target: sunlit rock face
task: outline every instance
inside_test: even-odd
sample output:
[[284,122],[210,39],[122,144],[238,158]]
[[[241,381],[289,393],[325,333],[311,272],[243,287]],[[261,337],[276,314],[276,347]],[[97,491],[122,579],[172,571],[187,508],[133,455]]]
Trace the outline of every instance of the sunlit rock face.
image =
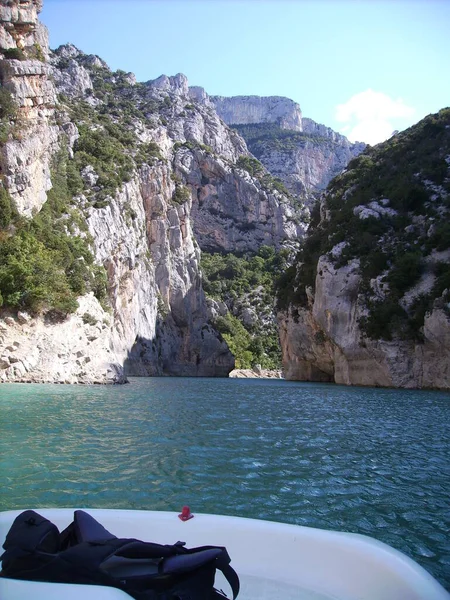
[[[52,169],[62,151],[72,161],[80,139],[80,127],[103,131],[102,114],[109,113],[108,102],[113,102],[117,112],[109,126],[124,126],[136,141],[125,150],[133,160],[118,189],[104,196],[96,160],[80,169],[81,189],[74,195],[72,206],[85,222],[96,265],[103,267],[107,276],[108,306],[102,306],[91,293],[78,299],[79,309],[64,319],[2,309],[0,315],[0,380],[5,381],[47,381],[78,383],[105,383],[124,382],[127,375],[227,376],[234,367],[234,358],[223,340],[211,324],[199,266],[201,250],[254,252],[263,244],[294,247],[307,228],[297,208],[292,207],[290,198],[237,164],[240,158],[249,154],[244,140],[221,120],[213,106],[189,87],[185,76],[178,75],[138,84],[132,74],[113,73],[99,57],[86,55],[70,44],[49,53],[47,42],[37,18],[40,4],[30,2],[26,14],[23,3],[17,3],[17,11],[2,13],[4,49],[20,48],[25,56],[4,59],[0,65],[1,80],[19,109],[2,152],[1,163],[4,184],[21,215],[30,219],[40,211],[54,182]],[[151,147],[153,155],[134,160],[139,148]],[[131,119],[126,113],[128,101],[139,108],[139,114]],[[102,95],[105,88],[114,97]],[[23,125],[27,135],[19,134]]]
[[351,159],[359,155],[365,148],[365,143],[351,143],[346,137],[323,125],[316,123],[312,119],[302,118],[303,137],[286,144],[280,148],[274,148],[270,143],[266,145],[262,144],[258,152],[258,158],[274,176],[279,177],[293,194],[310,198],[313,194],[322,192],[334,176],[338,175],[347,165]]
[[[7,143],[2,145],[0,153],[0,167],[6,185],[20,212],[27,216],[31,216],[33,212],[38,211],[46,200],[46,193],[50,187],[50,159],[58,144],[58,129],[53,122],[56,99],[56,90],[49,76],[49,67],[46,62],[48,55],[48,38],[46,29],[38,20],[38,14],[42,8],[42,2],[35,0],[25,2],[16,0],[0,6],[0,55],[4,57],[0,62],[0,78],[2,86],[11,93],[18,108],[18,115],[12,132]],[[20,52],[21,60],[10,58],[8,52],[14,49]]]
[[346,385],[390,387],[450,389],[450,321],[448,312],[437,306],[425,317],[421,342],[398,339],[390,340],[372,340],[363,335],[359,324],[361,318],[368,315],[358,290],[361,282],[359,261],[337,269],[323,256],[319,261],[315,292],[307,308],[296,308],[280,315],[280,337],[282,349],[285,379],[307,381],[326,381]]
[[300,132],[303,130],[301,109],[298,104],[288,98],[275,96],[268,97],[250,96],[237,96],[233,97],[211,96],[210,99],[214,105],[220,117],[228,124],[240,124],[273,123],[279,125],[281,129],[286,129]]
[[207,96],[202,88],[191,88],[201,101],[213,104],[221,118],[228,124],[237,128],[246,140],[249,150],[257,157],[273,176],[278,177],[293,195],[304,198],[309,206],[315,202],[315,194],[325,189],[331,179],[343,170],[351,159],[361,153],[366,145],[362,143],[352,143],[344,136],[323,125],[302,116],[300,106],[289,98],[275,97],[241,96],[231,97]]

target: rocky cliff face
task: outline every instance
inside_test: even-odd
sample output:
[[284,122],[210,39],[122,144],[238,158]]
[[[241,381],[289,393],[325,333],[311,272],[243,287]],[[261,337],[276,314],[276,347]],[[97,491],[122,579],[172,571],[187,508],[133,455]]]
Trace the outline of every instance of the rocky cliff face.
[[48,41],[46,29],[36,20],[43,3],[37,0],[21,1],[15,0],[0,5],[0,57],[0,78],[2,87],[11,93],[18,107],[18,113],[12,134],[7,144],[2,145],[0,156],[0,167],[4,182],[15,202],[19,211],[26,216],[31,216],[33,211],[38,211],[46,200],[46,192],[51,188],[50,175],[50,160],[57,147],[58,141],[58,129],[53,122],[56,93],[54,86],[49,77],[49,67],[45,62],[48,51]]
[[367,337],[360,327],[360,320],[367,316],[367,309],[360,295],[361,277],[358,261],[338,270],[323,257],[319,262],[315,294],[311,298],[307,308],[294,308],[280,317],[280,332],[285,378],[291,380],[332,382],[340,384],[385,387],[450,389],[450,322],[448,309],[437,306],[424,317],[421,340],[399,338],[374,340]]
[[286,129],[300,132],[303,130],[301,109],[299,105],[288,98],[275,96],[270,97],[248,96],[225,97],[219,96],[211,96],[210,100],[214,105],[220,117],[228,124],[244,124],[267,123],[277,124],[282,129]]
[[303,135],[286,136],[281,132],[274,134],[272,139],[264,139],[266,133],[248,140],[248,147],[253,153],[272,174],[280,179],[292,194],[306,199],[309,205],[315,204],[315,194],[324,190],[333,177],[339,174],[347,165],[350,160],[358,155],[363,151],[365,144],[361,143],[350,143],[345,137],[322,125],[319,125],[308,119],[303,119]]
[[450,388],[450,244],[448,221],[450,190],[450,109],[445,109],[437,115],[428,117],[412,128],[371,149],[350,163],[347,171],[333,181],[321,204],[321,219],[312,226],[310,236],[298,258],[298,269],[287,276],[280,292],[280,301],[287,308],[280,313],[280,333],[286,379],[328,381],[344,384],[420,388]]
[[364,143],[351,143],[342,135],[325,126],[303,117],[299,105],[288,98],[276,97],[241,96],[227,98],[215,96],[207,97],[203,90],[200,99],[214,105],[220,117],[228,124],[236,128],[246,140],[249,149],[261,162],[273,176],[279,178],[293,195],[305,199],[310,206],[315,202],[315,193],[323,191],[331,179],[342,171],[350,160],[362,152],[365,147]]
[[[173,375],[226,376],[235,364],[227,345],[211,326],[199,269],[200,246],[213,251],[256,251],[262,243],[277,247],[296,242],[306,228],[288,198],[270,183],[270,177],[252,176],[238,160],[249,153],[242,138],[223,123],[211,103],[206,102],[196,90],[190,89],[185,76],[163,77],[145,84],[137,83],[133,75],[120,71],[113,73],[99,57],[85,55],[70,44],[49,55],[47,43],[37,19],[40,2],[14,2],[2,11],[2,39],[7,41],[0,67],[2,85],[18,106],[18,115],[10,118],[7,136],[1,147],[3,182],[1,201],[8,192],[17,213],[27,218],[31,227],[23,229],[13,210],[10,223],[1,225],[5,251],[0,262],[0,281],[5,282],[0,320],[0,381],[122,382],[126,375]],[[69,299],[80,290],[75,311],[53,307],[55,294],[37,289],[35,273],[15,284],[11,277],[23,249],[32,242],[43,260],[49,255],[61,270]],[[58,238],[42,235],[48,214],[52,215]],[[29,281],[33,284],[34,304],[30,304]],[[106,295],[97,291],[104,276]],[[57,307],[73,305],[57,297]],[[27,135],[16,133],[23,122]]]

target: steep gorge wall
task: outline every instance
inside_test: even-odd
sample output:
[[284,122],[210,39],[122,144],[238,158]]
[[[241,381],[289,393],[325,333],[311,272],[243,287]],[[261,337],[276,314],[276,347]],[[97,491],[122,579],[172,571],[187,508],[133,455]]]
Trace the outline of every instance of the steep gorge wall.
[[259,150],[253,149],[250,142],[249,147],[266,168],[276,177],[281,179],[289,191],[295,195],[306,198],[309,204],[316,202],[310,199],[313,194],[322,192],[334,176],[338,175],[347,165],[350,160],[361,153],[366,144],[352,144],[344,136],[340,136],[330,128],[331,136],[318,136],[314,133],[299,140],[295,143],[280,148],[268,143]]
[[360,293],[361,277],[359,261],[355,261],[337,270],[326,257],[321,257],[317,270],[315,293],[310,296],[308,307],[297,307],[279,315],[280,335],[283,357],[283,366],[286,379],[293,380],[331,382],[344,385],[409,388],[429,388],[450,389],[450,330],[448,313],[437,306],[424,317],[423,339],[419,341],[398,339],[388,340],[370,340],[364,334],[358,322],[368,314]]
[[[290,99],[281,97],[238,96],[229,98],[216,96],[207,97],[204,93],[200,95],[204,102],[209,102],[214,105],[220,117],[229,125],[237,126],[246,140],[250,151],[257,157],[273,176],[278,177],[292,194],[305,198],[309,203],[313,202],[312,194],[324,190],[332,178],[344,169],[350,160],[362,152],[365,147],[365,143],[352,143],[344,136],[323,125],[316,123],[311,119],[302,117],[300,106]],[[243,125],[259,126],[260,132],[258,136],[258,127],[251,130],[251,139],[246,134]],[[279,127],[278,135],[275,127]]]
[[446,108],[435,115],[430,115],[414,126],[385,142],[367,150],[349,164],[347,170],[333,181],[321,200],[320,221],[313,224],[298,258],[295,275],[287,278],[280,299],[285,298],[284,309],[278,314],[285,375],[287,379],[307,381],[327,381],[341,384],[409,388],[429,388],[450,389],[450,241],[448,224],[450,189],[450,109]]
[[[107,270],[110,309],[104,310],[92,293],[78,299],[79,309],[62,321],[45,314],[40,316],[3,309],[0,322],[0,377],[2,381],[21,381],[87,383],[122,382],[126,372],[143,375],[193,375],[224,376],[234,367],[234,360],[226,345],[207,322],[207,310],[199,273],[199,253],[194,243],[190,217],[190,200],[181,205],[173,204],[172,199],[175,188],[170,166],[149,167],[144,164],[101,210],[90,208],[84,194],[77,196],[76,203],[83,210],[93,242],[95,261]],[[39,44],[43,54],[40,60],[18,60],[7,57],[0,64],[3,87],[9,91],[18,106],[18,114],[8,139],[1,148],[3,181],[21,215],[29,218],[41,208],[51,187],[50,168],[58,149],[68,145],[70,155],[78,137],[77,128],[69,119],[64,107],[58,106],[58,125],[55,120],[56,90],[49,76],[52,67],[44,60],[49,51],[36,16],[42,6],[39,2],[17,3],[11,7],[2,7],[2,38],[7,47],[29,48],[37,43],[33,33],[40,30]],[[80,76],[84,81],[81,92],[92,88],[88,72],[74,68],[73,86],[63,90],[80,93]],[[18,126],[26,132],[24,136],[17,134]]]
[[[227,376],[235,363],[226,344],[211,325],[199,269],[200,246],[215,251],[254,251],[263,243],[279,247],[290,240],[293,245],[305,229],[286,197],[236,165],[238,158],[249,153],[242,138],[223,124],[212,106],[195,101],[184,76],[166,77],[139,85],[131,74],[112,73],[99,57],[85,55],[69,44],[49,56],[41,26],[35,20],[41,4],[30,1],[26,18],[21,12],[23,1],[12,14],[27,22],[28,31],[39,31],[40,60],[18,60],[7,57],[0,64],[4,87],[9,90],[19,106],[18,118],[12,123],[12,131],[1,149],[3,181],[20,214],[30,219],[45,203],[58,153],[67,152],[69,163],[76,154],[81,126],[93,132],[103,130],[105,121],[91,121],[111,99],[104,91],[106,85],[118,112],[107,125],[114,130],[114,120],[135,136],[135,149],[127,150],[132,158],[140,148],[151,153],[137,164],[135,157],[126,178],[115,191],[105,195],[93,164],[82,169],[83,189],[73,197],[72,206],[85,219],[92,243],[95,264],[106,270],[109,307],[103,307],[92,293],[78,298],[78,310],[61,320],[50,313],[35,315],[3,307],[0,316],[0,381],[91,383],[123,382],[127,375]],[[19,136],[14,132],[20,122],[27,122],[27,136]],[[131,120],[123,111],[131,102],[136,110]],[[4,30],[10,30],[11,17],[3,15]],[[55,100],[57,91],[67,99],[62,103]],[[30,48],[37,42],[27,38]],[[74,235],[87,235],[77,230]]]

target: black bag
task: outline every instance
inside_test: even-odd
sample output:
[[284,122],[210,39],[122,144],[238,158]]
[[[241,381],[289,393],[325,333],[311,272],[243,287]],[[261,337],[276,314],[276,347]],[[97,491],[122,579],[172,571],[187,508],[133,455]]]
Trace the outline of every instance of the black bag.
[[112,586],[123,590],[138,600],[212,600],[218,598],[224,599],[227,595],[213,588],[216,570],[221,570],[229,583],[235,600],[239,591],[239,578],[230,565],[230,558],[225,548],[209,546],[187,549],[182,541],[172,545],[164,545],[142,541],[132,538],[118,538],[109,532],[89,514],[83,511],[75,511],[73,523],[61,533],[53,523],[31,509],[20,514],[13,523],[3,546],[5,551],[1,557],[2,565],[1,577],[38,581]]

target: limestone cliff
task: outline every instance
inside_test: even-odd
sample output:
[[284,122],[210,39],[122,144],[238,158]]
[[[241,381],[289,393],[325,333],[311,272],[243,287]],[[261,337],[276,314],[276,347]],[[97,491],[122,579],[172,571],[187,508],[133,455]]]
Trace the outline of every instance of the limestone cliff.
[[331,179],[342,171],[350,160],[362,152],[366,144],[361,143],[351,143],[342,135],[325,126],[303,117],[299,105],[288,98],[276,97],[240,96],[227,98],[215,96],[207,97],[203,90],[202,94],[197,93],[201,99],[214,105],[220,117],[228,124],[236,128],[246,140],[249,149],[261,162],[273,176],[279,178],[293,195],[304,198],[311,206],[315,201],[315,193],[324,190]]
[[233,97],[211,96],[210,100],[214,105],[220,117],[228,124],[272,123],[276,124],[282,129],[286,129],[300,132],[303,130],[302,121],[302,113],[299,105],[292,100],[284,97],[273,96],[269,97],[249,96],[237,96]]
[[298,266],[285,275],[279,293],[280,304],[285,308],[278,315],[286,379],[335,382],[342,384],[450,389],[450,241],[448,224],[450,189],[450,109],[445,109],[366,152],[351,162],[344,173],[332,181],[314,217],[308,239],[298,257]]
[[[235,362],[225,342],[211,325],[199,268],[200,246],[213,251],[256,251],[262,244],[294,246],[306,227],[288,196],[276,189],[267,173],[251,176],[241,159],[249,154],[244,140],[218,117],[213,105],[198,100],[182,74],[139,84],[131,73],[112,72],[99,57],[84,54],[69,44],[49,54],[45,35],[37,20],[40,2],[12,2],[2,13],[2,40],[6,40],[0,69],[4,102],[14,102],[18,113],[3,115],[4,139],[1,148],[2,183],[0,201],[7,209],[1,223],[3,245],[0,260],[0,375],[1,381],[120,382],[128,375],[176,375],[227,376]],[[17,134],[24,122],[27,135]]]
[[0,153],[0,170],[4,182],[15,202],[19,211],[26,216],[31,216],[33,211],[38,211],[46,200],[46,193],[51,186],[50,177],[50,160],[57,147],[58,129],[52,121],[56,99],[56,91],[49,76],[49,66],[45,61],[48,54],[48,40],[46,30],[37,20],[37,15],[42,7],[42,2],[37,0],[19,1],[15,0],[0,5],[0,79],[2,87],[11,93],[18,107],[18,114],[15,120],[14,129],[7,144],[2,145]]

